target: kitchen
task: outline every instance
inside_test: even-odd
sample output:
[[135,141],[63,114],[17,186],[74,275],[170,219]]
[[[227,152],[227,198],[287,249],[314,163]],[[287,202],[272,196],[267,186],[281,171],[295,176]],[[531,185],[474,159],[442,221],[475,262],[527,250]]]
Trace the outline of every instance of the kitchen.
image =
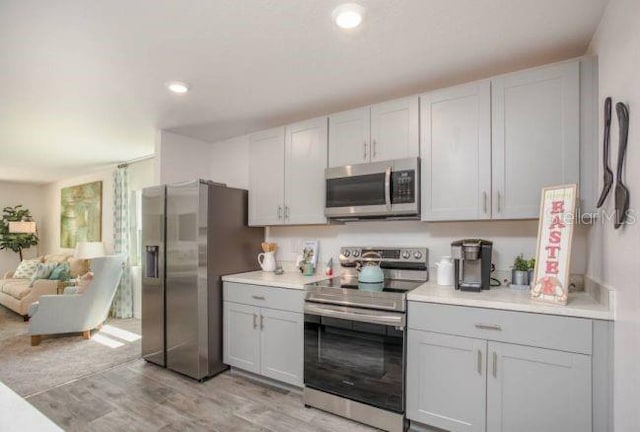
[[[598,58],[585,56],[304,120],[211,144],[164,130],[157,141],[159,182],[174,183],[197,176],[248,190],[247,221],[250,227],[265,227],[265,242],[277,245],[275,257],[263,271],[234,274],[222,273],[222,358],[234,373],[301,391],[300,403],[390,431],[419,430],[483,431],[512,430],[612,430],[613,292],[585,275],[589,258],[587,245],[598,194]],[[535,256],[541,191],[546,186],[578,184],[581,222],[574,227],[569,278],[572,288],[567,307],[532,301],[529,291],[510,287],[514,258]],[[481,285],[482,292],[455,290],[452,281],[439,287],[436,263],[453,254],[456,266],[482,266],[472,284]],[[303,276],[296,266],[307,240],[317,241],[312,275]],[[363,271],[377,265],[383,268],[384,287],[361,289]],[[253,255],[244,265],[257,270]],[[486,239],[479,247],[466,239]]]

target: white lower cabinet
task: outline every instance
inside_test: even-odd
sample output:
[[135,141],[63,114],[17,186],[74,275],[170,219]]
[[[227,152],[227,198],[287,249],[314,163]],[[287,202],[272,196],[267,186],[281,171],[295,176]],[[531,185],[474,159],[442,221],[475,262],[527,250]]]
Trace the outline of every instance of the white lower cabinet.
[[260,308],[253,306],[239,304],[228,302],[224,302],[223,315],[224,313],[224,363],[255,373],[260,373],[260,333],[258,327]]
[[423,331],[409,330],[408,339],[407,413],[410,419],[450,431],[485,432],[485,404],[486,362],[487,342],[483,340]]
[[303,292],[295,290],[224,282],[223,333],[224,342],[223,355],[224,363],[234,367],[295,386],[303,387],[303,350],[304,322],[302,310]]
[[261,329],[261,374],[267,377],[294,385],[303,386],[303,330],[304,326],[303,314],[285,311],[266,309],[260,309]]
[[[410,421],[452,432],[579,432],[592,431],[593,418],[609,418],[609,408],[597,406],[598,395],[594,394],[593,382],[608,381],[598,372],[610,370],[606,363],[595,365],[592,353],[601,350],[608,342],[593,337],[594,349],[584,344],[575,345],[583,352],[571,352],[548,348],[563,342],[564,346],[571,347],[569,340],[591,339],[591,327],[603,324],[580,318],[561,317],[565,326],[545,327],[545,320],[558,325],[558,317],[535,314],[410,302],[408,320],[407,393],[406,414]],[[537,331],[539,346],[530,346],[532,331]],[[466,323],[461,314],[472,317]],[[455,334],[442,333],[448,328]],[[522,315],[522,319],[513,319],[515,315]],[[442,315],[443,310],[450,312],[447,316]]]
[[488,343],[489,360],[489,372],[487,380],[487,430],[493,432],[541,432],[591,431],[591,356],[526,346],[493,342]]

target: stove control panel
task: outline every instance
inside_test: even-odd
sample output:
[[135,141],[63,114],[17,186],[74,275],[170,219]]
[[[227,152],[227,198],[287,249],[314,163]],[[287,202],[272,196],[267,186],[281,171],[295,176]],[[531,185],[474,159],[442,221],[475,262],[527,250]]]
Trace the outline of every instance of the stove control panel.
[[344,266],[354,265],[357,262],[362,262],[382,260],[382,264],[387,265],[391,265],[394,263],[419,263],[428,266],[428,248],[406,248],[384,247],[342,247],[340,250],[340,263]]

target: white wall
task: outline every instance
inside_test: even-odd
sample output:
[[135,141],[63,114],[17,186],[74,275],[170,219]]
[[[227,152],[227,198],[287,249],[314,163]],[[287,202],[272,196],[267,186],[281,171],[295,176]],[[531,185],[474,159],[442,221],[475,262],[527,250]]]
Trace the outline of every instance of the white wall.
[[243,136],[211,144],[211,154],[210,179],[217,182],[225,183],[229,186],[245,189],[249,189],[249,136]]
[[[640,430],[640,304],[640,280],[637,273],[640,263],[638,248],[640,244],[640,227],[637,222],[614,231],[612,221],[593,228],[589,240],[588,275],[616,289],[615,358],[614,387],[614,414],[615,430],[622,432]],[[637,209],[640,187],[640,76],[638,72],[640,68],[640,0],[611,0],[606,10],[591,44],[590,51],[599,56],[599,99],[602,107],[605,97],[612,96],[614,104],[611,132],[611,162],[614,166],[617,159],[618,125],[615,109],[615,102],[624,101],[630,106],[630,130],[624,179],[631,192],[631,209]],[[605,208],[609,212],[613,210],[613,195],[610,196]],[[602,136],[602,114],[600,114],[600,136]]]
[[45,253],[73,253],[74,249],[63,249],[60,245],[60,211],[61,189],[65,187],[72,186],[98,181],[102,181],[102,240],[108,252],[113,251],[113,201],[114,197],[113,180],[113,176],[114,168],[107,168],[92,174],[70,178],[49,184],[45,186],[46,193],[45,197],[46,211],[47,216],[43,230],[43,234],[46,240],[43,244],[43,249]]
[[[21,204],[26,208],[30,210],[35,221],[40,239],[40,245],[23,251],[24,258],[30,258],[42,254],[44,250],[43,245],[45,238],[43,227],[45,223],[45,219],[50,217],[46,209],[44,201],[45,193],[45,189],[44,185],[36,184],[5,182],[0,182],[0,211],[6,207],[12,207]],[[11,251],[4,250],[0,252],[0,276],[6,272],[15,270],[19,262],[19,255]]]
[[159,136],[156,141],[155,174],[156,183],[160,184],[175,183],[182,182],[199,178],[207,179],[210,177],[211,163],[211,144],[206,142],[190,138],[166,131],[159,131]]
[[[431,266],[443,256],[451,255],[450,248],[451,241],[466,238],[481,238],[494,241],[493,260],[497,270],[509,271],[515,256],[522,253],[527,257],[533,257],[535,253],[538,222],[530,220],[525,221],[456,222],[426,223],[415,221],[397,221],[363,222],[341,225],[285,227],[270,227],[267,232],[268,241],[279,243],[278,259],[286,261],[294,261],[297,254],[301,253],[301,244],[303,240],[320,240],[319,258],[323,266],[329,258],[333,258],[336,264],[340,246],[382,246],[427,247],[430,253],[429,261]],[[586,263],[585,246],[588,227],[578,227],[574,237],[572,268],[572,273],[584,273]]]

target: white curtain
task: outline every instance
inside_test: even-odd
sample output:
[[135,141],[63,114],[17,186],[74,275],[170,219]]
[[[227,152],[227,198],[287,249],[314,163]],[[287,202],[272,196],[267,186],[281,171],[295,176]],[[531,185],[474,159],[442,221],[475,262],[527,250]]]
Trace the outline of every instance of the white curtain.
[[133,318],[133,292],[130,271],[130,212],[128,176],[128,170],[125,165],[124,167],[118,167],[114,174],[114,253],[126,256],[124,271],[111,308],[111,316],[117,318]]

